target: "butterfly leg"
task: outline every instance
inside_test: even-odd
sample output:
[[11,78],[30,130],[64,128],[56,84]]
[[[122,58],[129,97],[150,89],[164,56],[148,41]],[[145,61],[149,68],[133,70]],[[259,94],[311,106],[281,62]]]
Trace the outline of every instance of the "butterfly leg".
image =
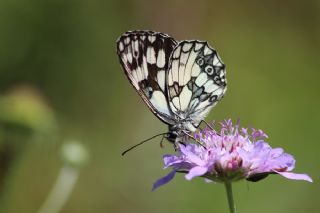
[[[220,134],[214,130],[214,128],[208,123],[204,120],[201,120],[200,124],[203,122],[204,123],[208,126],[205,127],[207,127],[215,132],[216,132],[216,134],[220,136]],[[200,131],[202,130],[201,128]]]
[[214,130],[214,128],[208,123],[204,120],[201,120],[200,125],[202,122],[206,124],[206,126],[210,128],[212,130]]
[[164,148],[163,141],[165,137],[164,135],[163,135],[160,142],[160,147],[163,148]]
[[206,147],[199,141],[194,137],[187,132],[185,131],[183,131],[184,133],[185,134],[191,138],[195,141],[197,142],[195,143],[197,143],[201,146],[206,149]]

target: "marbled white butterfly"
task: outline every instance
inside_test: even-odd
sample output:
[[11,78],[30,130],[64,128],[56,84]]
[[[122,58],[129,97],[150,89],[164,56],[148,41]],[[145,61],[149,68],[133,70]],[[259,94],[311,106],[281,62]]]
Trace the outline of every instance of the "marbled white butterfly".
[[122,66],[129,80],[149,108],[160,120],[169,125],[169,131],[165,136],[169,141],[175,144],[188,134],[195,131],[213,106],[223,97],[226,91],[226,76],[225,66],[215,50],[209,46],[207,42],[192,40],[187,40],[178,42],[166,34],[150,31],[130,31],[123,34],[117,41],[117,52]]

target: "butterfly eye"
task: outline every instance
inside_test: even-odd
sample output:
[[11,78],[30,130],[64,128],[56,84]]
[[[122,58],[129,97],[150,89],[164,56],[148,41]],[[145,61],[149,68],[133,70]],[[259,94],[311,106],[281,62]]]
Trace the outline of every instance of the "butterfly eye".
[[205,67],[205,72],[210,75],[212,75],[214,71],[214,68],[210,65],[209,65]]
[[200,66],[202,66],[204,63],[204,59],[202,58],[198,58],[200,59],[197,59],[196,63]]

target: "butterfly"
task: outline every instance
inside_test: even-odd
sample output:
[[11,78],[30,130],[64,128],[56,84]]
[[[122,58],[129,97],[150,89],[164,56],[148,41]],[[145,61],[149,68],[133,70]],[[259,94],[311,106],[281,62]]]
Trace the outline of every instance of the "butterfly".
[[182,140],[186,135],[197,130],[201,122],[211,109],[225,94],[227,87],[225,66],[221,60],[215,49],[209,46],[207,42],[195,40],[185,40],[179,42],[164,33],[149,31],[129,31],[121,35],[117,42],[117,52],[123,69],[130,82],[151,111],[162,121],[169,126],[169,131],[165,135],[168,141],[176,144]]

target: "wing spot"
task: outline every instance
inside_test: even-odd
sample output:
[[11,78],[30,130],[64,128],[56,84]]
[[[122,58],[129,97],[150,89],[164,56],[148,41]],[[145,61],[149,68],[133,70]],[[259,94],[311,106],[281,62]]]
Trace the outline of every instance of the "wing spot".
[[205,61],[204,61],[203,57],[201,57],[197,59],[196,62],[199,66],[202,66],[203,65]]
[[152,87],[148,87],[147,90],[148,99],[149,98],[151,98],[153,91]]
[[177,93],[174,87],[172,86],[173,87],[169,87],[169,91],[170,97],[178,96],[177,95]]
[[207,65],[205,68],[205,72],[210,75],[212,75],[214,71],[214,69],[212,65]]
[[121,53],[124,49],[124,46],[123,42],[120,41],[119,44],[119,49]]
[[198,97],[199,96],[203,93],[204,89],[203,87],[198,87],[194,86],[194,88],[193,93],[194,97]]
[[207,94],[201,94],[199,98],[201,100],[199,101],[204,101],[209,98],[209,95]]
[[194,109],[199,103],[199,99],[198,98],[194,98],[191,102],[190,104],[190,108],[194,110]]
[[156,39],[157,38],[153,35],[149,35],[148,38],[148,39],[152,44]]
[[213,53],[213,50],[211,49],[209,49],[211,48],[207,46],[209,45],[206,45],[204,51],[204,55],[209,55]]
[[132,62],[132,58],[133,60],[131,52],[128,51],[127,58],[128,61],[131,65]]
[[157,74],[157,81],[162,91],[165,91],[165,71],[163,70],[159,70]]
[[130,42],[130,39],[131,38],[127,37],[124,39],[124,42],[127,46]]
[[173,98],[172,101],[173,104],[176,109],[179,110],[180,108],[180,104],[179,99],[177,96]]
[[221,70],[220,68],[220,74],[219,72],[220,78],[223,78],[225,75],[225,70]]
[[161,68],[163,68],[165,65],[165,53],[163,49],[160,49],[158,53],[157,62],[156,62],[158,67]]
[[203,46],[203,43],[196,43],[195,48],[194,47],[195,51],[196,51],[200,50]]
[[169,115],[172,114],[169,111],[166,97],[164,95],[161,91],[154,91],[150,100],[151,104],[162,113]]
[[138,41],[134,41],[133,46],[133,55],[134,57],[138,57],[139,45]]
[[178,77],[179,69],[179,60],[175,59],[174,59],[172,63],[171,69],[168,71],[171,72],[172,76],[173,82],[177,82],[179,81]]
[[219,60],[216,54],[213,59],[213,65],[219,65],[217,64],[221,62]]
[[156,62],[156,60],[154,48],[150,46],[150,47],[147,48],[147,62],[151,64],[155,64]]
[[206,93],[210,93],[214,91],[219,88],[219,86],[215,84],[214,83],[212,80],[207,81],[204,85],[205,91]]
[[194,77],[196,77],[200,74],[201,70],[200,66],[196,64],[194,64],[192,68],[191,76]]
[[212,95],[215,96],[219,97],[220,96],[224,94],[224,90],[221,88],[218,89],[212,92]]
[[184,47],[182,48],[184,52],[188,52],[192,46],[192,43],[186,43],[182,46]]
[[197,78],[195,82],[197,86],[201,87],[207,80],[208,78],[206,73],[201,73]]
[[180,102],[181,103],[180,108],[181,111],[185,111],[187,108],[190,102],[192,96],[192,92],[189,90],[187,85],[185,86],[184,86],[179,96]]

